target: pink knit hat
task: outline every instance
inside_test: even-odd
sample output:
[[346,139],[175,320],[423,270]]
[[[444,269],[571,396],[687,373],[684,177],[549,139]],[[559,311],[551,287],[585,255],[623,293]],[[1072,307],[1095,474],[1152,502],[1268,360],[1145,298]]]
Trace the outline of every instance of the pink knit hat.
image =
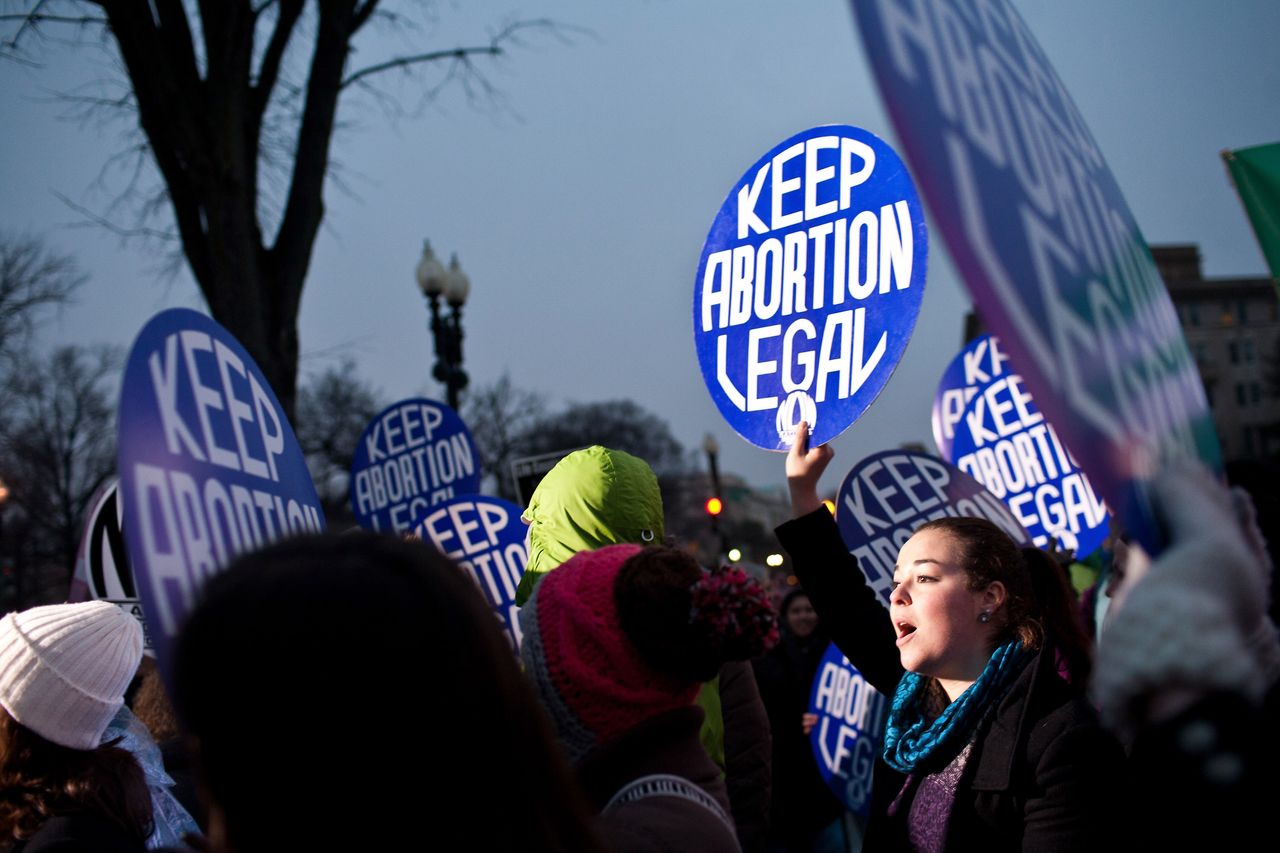
[[578,554],[544,577],[532,598],[519,612],[523,633],[522,658],[572,760],[579,759],[598,744],[606,743],[639,723],[662,712],[691,705],[700,685],[697,681],[679,682],[653,669],[625,635],[620,623],[614,593],[616,577],[625,560],[642,550],[638,545],[622,544]]
[[139,665],[143,649],[142,629],[136,619],[115,605],[104,601],[36,607],[0,619],[0,703],[15,720],[51,742],[75,749],[92,749],[99,745],[104,730],[123,704],[123,695]]

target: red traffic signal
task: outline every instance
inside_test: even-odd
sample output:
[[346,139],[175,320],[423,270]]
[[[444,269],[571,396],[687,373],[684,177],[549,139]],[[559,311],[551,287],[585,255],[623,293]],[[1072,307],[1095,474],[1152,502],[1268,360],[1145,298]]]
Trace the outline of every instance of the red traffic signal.
[[721,499],[717,497],[710,497],[705,504],[705,510],[709,516],[718,516],[723,511],[723,503]]

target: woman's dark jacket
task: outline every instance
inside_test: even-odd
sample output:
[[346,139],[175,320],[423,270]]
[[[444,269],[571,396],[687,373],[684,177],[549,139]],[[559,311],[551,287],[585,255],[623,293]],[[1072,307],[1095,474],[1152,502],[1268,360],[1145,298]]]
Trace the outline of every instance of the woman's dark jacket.
[[[946,838],[947,850],[1018,851],[1086,850],[1092,853],[1110,848],[1117,842],[1112,814],[1120,800],[1124,756],[1117,742],[1100,727],[1094,709],[1058,676],[1051,652],[1040,654],[1018,677],[994,710],[979,724],[973,749],[957,788]],[[854,556],[849,553],[829,512],[824,508],[781,525],[776,531],[829,636],[875,688],[891,699],[903,673],[889,613],[866,582]],[[909,850],[906,822],[910,804],[903,802],[890,817],[887,806],[902,787],[903,777],[878,760],[873,785],[873,809],[864,850]]]

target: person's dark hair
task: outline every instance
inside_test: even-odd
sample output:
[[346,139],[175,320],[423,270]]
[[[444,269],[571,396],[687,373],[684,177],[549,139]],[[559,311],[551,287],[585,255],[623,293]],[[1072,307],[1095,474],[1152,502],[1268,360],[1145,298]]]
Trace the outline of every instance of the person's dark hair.
[[51,817],[72,812],[89,813],[115,824],[142,845],[153,829],[151,798],[143,771],[131,753],[111,743],[87,750],[72,749],[49,741],[17,722],[4,708],[0,706],[0,848],[27,838]]
[[1092,644],[1083,626],[1067,576],[1061,564],[1050,554],[1035,548],[1022,548],[1021,553],[1027,566],[1041,620],[1051,643],[1065,661],[1070,684],[1082,690],[1087,686],[1092,668]]
[[777,640],[777,622],[763,588],[739,569],[725,568],[706,573],[688,553],[671,547],[649,547],[626,559],[614,580],[614,595],[620,624],[627,637],[651,666],[683,683],[706,681],[715,676],[724,662],[749,659],[762,653]]
[[582,801],[554,744],[550,728],[521,673],[491,609],[457,565],[425,545],[367,533],[318,535],[284,541],[240,558],[206,586],[203,598],[180,633],[176,656],[174,700],[181,718],[198,741],[203,781],[212,800],[221,808],[228,843],[235,851],[396,846],[417,836],[445,849],[464,848],[482,836],[487,847],[516,850],[595,850]]
[[1016,638],[1029,650],[1039,650],[1044,640],[1043,627],[1038,618],[1035,596],[1026,564],[1019,549],[1009,536],[993,523],[983,518],[946,516],[923,523],[915,531],[938,530],[948,535],[961,547],[961,567],[965,573],[967,588],[974,591],[984,590],[990,583],[998,581],[1004,585],[1007,595],[1002,606],[993,616],[993,622],[998,628],[996,639],[997,646]]

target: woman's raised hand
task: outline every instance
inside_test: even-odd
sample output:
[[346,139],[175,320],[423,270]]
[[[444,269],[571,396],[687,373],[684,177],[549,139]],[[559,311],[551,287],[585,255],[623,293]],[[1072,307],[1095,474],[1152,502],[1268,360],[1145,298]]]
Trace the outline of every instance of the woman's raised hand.
[[809,447],[809,430],[807,422],[801,420],[796,429],[796,438],[787,456],[786,465],[786,474],[790,491],[793,515],[797,517],[810,513],[822,506],[817,489],[818,481],[834,454],[829,445]]

